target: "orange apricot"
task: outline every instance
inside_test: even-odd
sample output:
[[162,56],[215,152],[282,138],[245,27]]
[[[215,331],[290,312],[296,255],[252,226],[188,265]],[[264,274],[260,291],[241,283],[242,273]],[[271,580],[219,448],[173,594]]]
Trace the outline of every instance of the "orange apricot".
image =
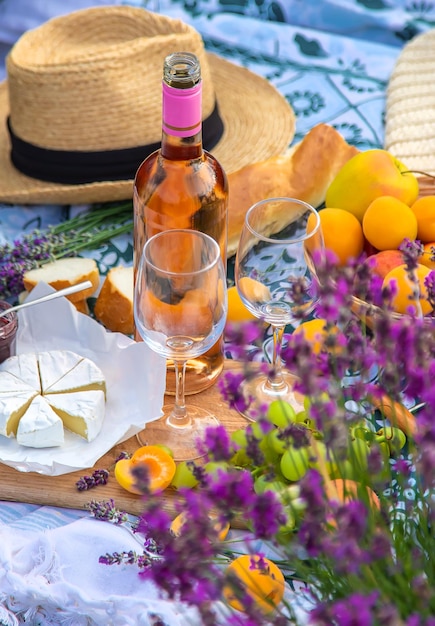
[[[351,213],[343,209],[333,208],[323,208],[319,213],[325,248],[331,251],[336,255],[338,264],[342,266],[347,264],[351,258],[356,258],[362,253],[364,245],[364,238],[361,224],[357,218]],[[311,222],[314,222],[314,216],[310,215],[307,226],[307,231]]]
[[410,313],[426,315],[432,311],[432,307],[427,298],[428,294],[427,289],[424,283],[426,277],[431,271],[428,267],[418,264],[414,272],[416,282],[412,282],[408,273],[406,265],[402,264],[392,269],[385,277],[383,281],[383,287],[395,285],[396,293],[393,297],[391,303],[394,311],[403,314]]
[[[237,577],[242,584],[247,595],[249,595],[254,601],[259,610],[266,614],[274,611],[284,596],[285,584],[285,580],[281,571],[276,564],[267,558],[256,555],[242,555],[233,560],[226,569],[226,573]],[[229,605],[239,611],[244,611],[243,599],[239,597],[239,594],[229,582],[223,589],[223,595]]]
[[425,243],[423,247],[423,253],[418,260],[420,264],[424,265],[433,271],[435,268],[435,241],[430,241],[432,242]]
[[228,307],[227,322],[232,323],[236,323],[255,320],[257,319],[247,308],[240,297],[239,293],[236,286],[233,286],[227,289],[228,301]]
[[148,473],[148,486],[151,493],[161,492],[169,486],[176,471],[176,465],[174,460],[170,453],[160,446],[149,445],[141,447],[134,452],[131,458],[119,460],[115,466],[114,472],[116,480],[123,488],[132,493],[137,494],[143,493],[138,488],[136,484],[136,480],[132,471],[135,466],[144,466]]
[[379,251],[386,250],[397,249],[405,238],[412,240],[416,239],[417,235],[417,219],[411,208],[403,202],[392,196],[380,196],[374,200],[368,207],[364,215],[362,223],[364,235],[369,242]]
[[427,243],[435,241],[435,195],[429,195],[418,198],[411,206],[411,209],[415,214],[417,221],[417,238],[423,243]]
[[[209,512],[208,517],[215,522],[214,524],[214,528],[218,534],[218,541],[224,541],[230,529],[230,524],[227,522],[223,523],[223,522],[219,520],[217,515]],[[173,520],[170,526],[170,530],[175,536],[179,536],[183,532],[183,528],[188,521],[188,516],[184,511],[176,516]]]
[[[328,501],[337,500],[342,503],[346,503],[359,497],[360,490],[365,488],[354,480],[341,478],[337,478],[330,481],[326,486]],[[370,487],[366,486],[367,499],[370,506],[377,509],[380,509],[380,501],[378,496]]]
[[335,326],[330,328],[326,328],[326,320],[319,318],[304,321],[293,331],[293,335],[303,335],[304,339],[311,345],[313,353],[318,354],[325,349],[325,343],[329,337],[337,335],[338,327]]

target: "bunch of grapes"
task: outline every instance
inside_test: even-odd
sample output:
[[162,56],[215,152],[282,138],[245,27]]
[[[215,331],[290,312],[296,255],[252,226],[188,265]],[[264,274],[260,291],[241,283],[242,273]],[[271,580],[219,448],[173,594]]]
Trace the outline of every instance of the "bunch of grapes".
[[[400,429],[385,425],[377,431],[368,419],[362,418],[349,427],[345,443],[338,449],[332,449],[325,441],[323,433],[318,430],[311,415],[309,401],[304,402],[304,410],[297,413],[289,403],[275,400],[270,406],[264,419],[232,432],[231,437],[233,455],[228,461],[210,460],[202,466],[189,461],[178,463],[172,486],[176,488],[184,487],[193,488],[214,477],[218,478],[219,472],[242,471],[252,473],[254,491],[259,494],[269,490],[275,493],[283,505],[287,519],[282,532],[293,531],[303,513],[304,506],[299,497],[298,483],[310,468],[315,468],[329,480],[341,479],[365,482],[372,480],[376,486],[391,479],[389,457],[396,455],[406,445],[406,437]],[[370,455],[376,451],[381,457],[381,471],[374,474],[368,471]]]

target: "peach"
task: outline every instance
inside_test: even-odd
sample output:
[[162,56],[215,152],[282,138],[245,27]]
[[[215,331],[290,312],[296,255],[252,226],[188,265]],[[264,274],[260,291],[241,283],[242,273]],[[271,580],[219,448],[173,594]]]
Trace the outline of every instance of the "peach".
[[432,270],[435,270],[435,242],[430,242],[423,245],[423,254],[419,259],[419,263],[427,267]]
[[415,175],[400,161],[389,152],[381,149],[373,149],[358,153],[348,161],[339,171],[327,190],[325,201],[326,207],[342,208],[352,213],[361,221],[367,208],[375,198],[387,195],[392,196],[410,206],[417,198],[419,191],[418,181]]
[[401,251],[396,249],[391,250],[383,250],[369,257],[366,261],[370,268],[372,273],[384,279],[387,274],[394,268],[404,263],[403,255]]

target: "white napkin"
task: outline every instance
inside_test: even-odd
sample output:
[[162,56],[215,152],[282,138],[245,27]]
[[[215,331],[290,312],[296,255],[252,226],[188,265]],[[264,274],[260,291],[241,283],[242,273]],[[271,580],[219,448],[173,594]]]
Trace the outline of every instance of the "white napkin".
[[195,610],[184,605],[163,599],[154,585],[139,577],[137,567],[133,565],[106,565],[98,563],[99,557],[108,553],[132,550],[142,553],[142,545],[126,528],[88,518],[82,518],[70,524],[44,532],[21,531],[4,525],[0,527],[0,603],[16,614],[24,612],[28,624],[59,624],[74,626],[143,626],[152,626],[154,617],[159,616],[166,626],[194,626],[201,623]]
[[[17,353],[62,349],[73,351],[94,361],[105,374],[107,389],[106,413],[101,432],[91,443],[72,433],[65,432],[65,443],[62,447],[35,449],[18,445],[15,438],[0,437],[0,461],[21,471],[31,471],[51,475],[58,475],[93,466],[96,461],[115,445],[129,438],[144,428],[145,424],[161,416],[166,377],[166,360],[157,355],[142,342],[137,343],[121,333],[112,333],[105,330],[103,326],[88,316],[80,313],[66,298],[63,297],[23,309],[18,314],[19,326],[17,338]],[[44,283],[38,283],[29,296],[29,300],[51,293],[53,289]]]

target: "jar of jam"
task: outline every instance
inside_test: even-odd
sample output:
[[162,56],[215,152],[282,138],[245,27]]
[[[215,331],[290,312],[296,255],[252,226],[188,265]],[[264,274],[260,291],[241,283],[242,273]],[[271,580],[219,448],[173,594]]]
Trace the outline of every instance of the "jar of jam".
[[[1,317],[0,318],[0,363],[4,361],[11,356],[14,356],[16,352],[16,336],[18,328],[18,320],[16,312],[14,311]],[[11,305],[4,301],[0,301],[0,312],[11,307]]]

